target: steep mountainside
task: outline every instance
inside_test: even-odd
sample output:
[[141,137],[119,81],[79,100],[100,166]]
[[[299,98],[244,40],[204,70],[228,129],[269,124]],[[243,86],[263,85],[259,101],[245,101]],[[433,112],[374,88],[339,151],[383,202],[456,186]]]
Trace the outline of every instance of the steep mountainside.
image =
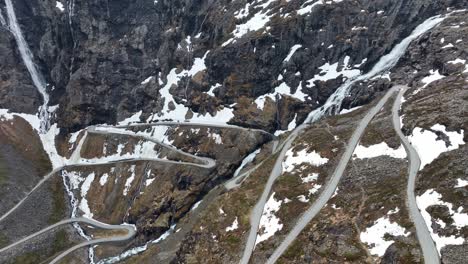
[[[464,0],[329,0],[133,0],[95,1],[73,0],[2,0],[0,4],[0,109],[0,263],[411,263],[463,263],[468,252],[468,146],[468,38],[468,3]],[[95,225],[65,223],[52,231],[40,232],[63,219],[86,217]],[[102,229],[102,223],[126,227]]]

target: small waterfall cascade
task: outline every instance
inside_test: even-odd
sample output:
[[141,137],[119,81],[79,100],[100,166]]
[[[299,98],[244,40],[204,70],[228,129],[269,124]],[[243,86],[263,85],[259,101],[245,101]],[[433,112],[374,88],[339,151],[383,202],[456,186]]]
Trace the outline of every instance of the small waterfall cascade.
[[8,22],[9,28],[13,35],[15,39],[21,56],[23,61],[26,66],[34,85],[43,98],[43,103],[39,110],[40,128],[40,133],[45,133],[49,128],[49,114],[48,110],[49,96],[46,90],[46,84],[43,76],[39,72],[36,67],[33,61],[33,55],[24,37],[20,27],[17,20],[13,5],[11,0],[5,0]]

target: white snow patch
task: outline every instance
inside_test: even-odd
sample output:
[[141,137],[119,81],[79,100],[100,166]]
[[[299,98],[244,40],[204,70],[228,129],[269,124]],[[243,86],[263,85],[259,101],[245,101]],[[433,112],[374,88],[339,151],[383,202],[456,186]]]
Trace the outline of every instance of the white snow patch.
[[279,95],[287,95],[293,97],[302,101],[305,101],[307,94],[302,93],[302,81],[301,81],[298,86],[295,93],[291,93],[291,88],[284,82],[283,82],[278,86],[274,89],[274,92],[260,96],[255,100],[255,102],[257,106],[257,108],[263,110],[265,101],[267,97],[274,101],[276,101],[276,97]]
[[140,83],[143,85],[144,85],[150,82],[154,77],[155,76],[151,76],[145,79],[145,80]]
[[135,165],[131,165],[129,172],[131,172],[131,176],[127,178],[126,182],[125,183],[125,187],[123,191],[123,195],[125,196],[127,195],[133,181],[134,181],[135,177]]
[[319,67],[320,73],[316,75],[311,79],[307,81],[307,87],[315,87],[314,81],[326,81],[335,79],[342,75],[345,78],[349,79],[357,76],[361,74],[360,70],[349,64],[350,58],[349,56],[345,56],[342,67],[339,71],[339,62],[332,64],[328,62],[323,65]]
[[156,178],[152,178],[150,179],[146,179],[145,184],[146,187],[152,184],[155,179]]
[[[448,207],[451,216],[454,222],[453,225],[459,230],[463,227],[468,226],[468,214],[461,213],[462,208],[460,207],[457,212],[453,209],[453,205],[449,203],[445,202],[441,200],[442,195],[432,189],[430,189],[420,196],[416,196],[416,201],[419,208],[433,239],[440,254],[442,248],[448,245],[460,245],[464,243],[464,238],[453,235],[449,237],[438,235],[440,234],[435,233],[432,227],[432,218],[430,214],[426,210],[429,206],[434,205],[442,205]],[[445,223],[440,226],[445,227]]]
[[128,125],[132,123],[136,123],[140,122],[140,118],[142,114],[142,110],[140,110],[140,111],[125,119],[119,122],[118,125]]
[[442,79],[447,76],[445,76],[440,74],[439,71],[440,70],[433,71],[435,70],[430,70],[430,75],[427,76],[422,79],[421,81],[424,85],[423,84],[423,88],[428,86],[431,83],[438,80]]
[[456,184],[455,188],[462,188],[468,186],[468,180],[458,179],[457,180],[457,186]]
[[369,146],[369,147],[364,146],[359,144],[356,148],[353,154],[353,159],[361,159],[372,158],[380,156],[389,156],[395,158],[403,159],[406,158],[406,152],[403,146],[401,144],[398,149],[394,149],[388,146],[386,142],[381,142],[381,143]]
[[259,230],[260,233],[257,236],[255,244],[256,245],[268,239],[273,236],[276,232],[281,230],[283,226],[278,217],[274,214],[279,211],[280,208],[283,201],[274,199],[275,192],[274,191],[265,205],[262,216],[260,221]]
[[91,186],[91,185],[95,178],[95,174],[91,172],[86,178],[83,183],[81,187],[81,200],[79,205],[79,209],[83,212],[83,217],[88,218],[92,218],[93,216],[89,207],[88,202],[86,196]]
[[288,62],[297,50],[303,46],[299,44],[295,44],[297,45],[292,46],[287,56],[284,60],[283,62]]
[[363,106],[358,106],[348,109],[343,109],[339,112],[340,116],[342,114],[346,114],[354,111],[361,108]]
[[104,186],[107,182],[109,175],[106,173],[104,173],[100,178],[99,182],[101,186]]
[[460,64],[458,63],[462,64],[466,64],[466,60],[464,59],[457,58],[457,59],[450,61],[448,61],[448,63],[453,64]]
[[297,10],[297,14],[300,15],[302,15],[309,14],[315,6],[322,4],[323,4],[323,0],[308,0],[302,4],[300,9]]
[[420,169],[424,168],[428,164],[429,164],[434,160],[441,154],[448,151],[456,149],[461,145],[464,145],[465,143],[463,139],[464,135],[464,131],[462,128],[460,133],[456,132],[451,132],[447,131],[444,125],[436,124],[431,127],[432,130],[441,132],[448,136],[450,142],[450,146],[446,146],[446,143],[442,140],[438,140],[438,136],[434,132],[417,127],[413,130],[412,134],[408,138],[409,140],[416,150],[421,160],[421,165]]
[[221,136],[217,133],[212,133],[211,131],[208,135],[208,137],[212,138],[216,144],[223,144],[223,142]]
[[226,228],[226,232],[234,231],[234,230],[238,229],[238,219],[236,216],[235,219],[233,223],[231,224],[232,225]]
[[312,173],[310,174],[305,177],[301,177],[302,182],[304,183],[308,183],[313,182],[317,180],[319,175],[318,173]]
[[360,233],[360,240],[365,243],[369,245],[369,250],[372,255],[383,256],[385,252],[390,245],[395,242],[392,240],[386,240],[384,237],[387,233],[394,236],[407,236],[411,233],[404,231],[406,230],[397,223],[391,223],[388,217],[384,216],[376,220],[371,227],[366,228],[366,230]]
[[298,164],[299,165],[303,163],[307,163],[310,164],[314,166],[320,166],[328,162],[328,158],[322,158],[319,153],[315,152],[316,151],[309,152],[308,153],[306,149],[296,152],[296,155],[294,155],[294,150],[290,149],[286,152],[285,159],[282,164],[283,170],[283,171],[288,172],[292,172]]
[[451,43],[448,44],[442,47],[442,49],[451,48],[455,46]]
[[58,8],[62,13],[65,9],[63,3],[59,2],[61,1],[56,1],[56,8]]
[[307,203],[309,202],[309,199],[304,195],[300,195],[297,197],[300,202]]

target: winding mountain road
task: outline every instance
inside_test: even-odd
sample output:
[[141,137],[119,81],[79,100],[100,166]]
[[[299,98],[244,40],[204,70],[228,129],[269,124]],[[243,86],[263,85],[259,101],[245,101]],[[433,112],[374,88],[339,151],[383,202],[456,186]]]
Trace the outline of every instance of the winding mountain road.
[[135,227],[130,225],[111,225],[100,222],[92,219],[85,218],[79,217],[81,218],[74,218],[63,220],[45,228],[18,241],[6,247],[0,249],[0,253],[4,252],[25,242],[38,236],[54,229],[60,226],[75,223],[82,223],[90,225],[101,229],[112,230],[122,230],[128,232],[124,235],[118,236],[114,236],[91,240],[76,245],[63,252],[52,260],[50,264],[56,263],[64,257],[70,253],[80,248],[96,244],[115,242],[125,241],[130,239],[134,237],[136,233]]
[[421,162],[418,154],[401,131],[399,111],[401,104],[401,100],[408,87],[404,87],[399,92],[394,102],[392,109],[392,120],[395,132],[397,133],[407,153],[409,161],[408,173],[409,175],[407,189],[407,204],[411,218],[416,228],[416,234],[423,253],[424,259],[426,264],[440,264],[440,258],[436,246],[433,240],[417,205],[414,191],[417,173],[419,171]]
[[[210,158],[197,156],[183,151],[171,145],[151,137],[144,135],[140,135],[124,129],[127,128],[149,126],[187,126],[210,127],[236,129],[251,132],[256,132],[268,135],[275,139],[277,138],[269,132],[258,129],[252,129],[229,125],[192,123],[186,122],[157,122],[159,123],[125,125],[117,126],[91,126],[85,129],[85,133],[76,146],[75,149],[64,166],[56,168],[41,179],[31,191],[11,209],[0,217],[0,222],[9,216],[23,204],[33,193],[58,172],[64,169],[85,166],[95,166],[113,164],[122,162],[137,161],[148,161],[159,162],[169,164],[175,164],[191,166],[195,166],[208,169],[216,167],[216,161]],[[188,162],[146,157],[147,158],[141,158],[137,156],[132,158],[109,160],[102,162],[98,162],[81,158],[81,150],[88,134],[117,135],[125,135],[140,138],[157,144],[172,151],[192,159],[198,163]],[[115,236],[91,240],[81,243],[70,248],[63,252],[50,262],[51,264],[56,263],[72,252],[80,248],[92,245],[104,243],[123,241],[131,239],[136,233],[135,227],[127,225],[110,225],[91,219],[79,217],[63,220],[43,229],[1,249],[0,253],[4,252],[25,242],[60,226],[73,223],[85,223],[100,228],[110,230],[127,230],[127,235],[123,236]],[[248,172],[241,174],[240,177],[248,173]]]
[[[319,196],[309,208],[299,219],[293,229],[289,232],[280,245],[273,253],[268,260],[267,263],[271,264],[276,262],[287,249],[290,246],[300,233],[307,225],[319,212],[333,195],[339,182],[354,151],[367,126],[374,117],[381,109],[391,96],[397,91],[403,87],[401,86],[394,86],[384,95],[376,105],[372,107],[360,122],[358,126],[353,133],[339,162],[330,179]],[[275,166],[281,166],[282,160],[277,160]]]

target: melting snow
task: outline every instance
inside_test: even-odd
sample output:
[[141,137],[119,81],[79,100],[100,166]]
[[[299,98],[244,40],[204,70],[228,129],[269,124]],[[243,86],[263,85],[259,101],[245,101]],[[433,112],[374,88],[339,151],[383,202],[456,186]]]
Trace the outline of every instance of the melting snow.
[[149,83],[154,77],[155,76],[151,76],[145,79],[145,80],[140,83],[143,85]]
[[[440,234],[435,233],[432,227],[432,218],[430,214],[426,210],[429,206],[434,205],[442,205],[447,207],[454,222],[453,225],[459,230],[463,227],[468,226],[468,215],[460,212],[464,209],[461,207],[456,211],[455,211],[452,204],[445,202],[441,201],[442,195],[432,189],[426,191],[423,195],[416,197],[416,201],[419,208],[433,239],[439,252],[444,246],[451,245],[460,245],[464,243],[464,238],[453,235],[449,237],[438,235]],[[445,227],[445,223],[440,226]]]
[[125,183],[125,187],[123,191],[123,195],[126,196],[130,188],[132,183],[135,178],[135,165],[132,165],[128,171],[132,173],[130,177],[128,178],[127,179]]
[[99,182],[101,186],[104,186],[106,183],[108,179],[108,176],[110,176],[106,173],[104,173],[100,178]]
[[433,82],[441,79],[445,77],[439,73],[439,70],[433,71],[435,70],[431,70],[429,71],[430,75],[425,77],[420,81],[425,84],[423,86],[423,87],[427,87],[429,84]]
[[406,232],[404,228],[397,223],[391,223],[387,216],[385,216],[375,221],[373,225],[365,230],[366,231],[361,232],[360,237],[361,241],[369,245],[369,252],[373,255],[383,256],[385,252],[390,245],[395,242],[392,240],[387,240],[384,238],[387,233],[394,236],[407,236],[411,233]]
[[348,109],[343,109],[339,112],[340,116],[342,114],[346,114],[354,111],[362,107],[363,106],[358,106]]
[[312,173],[310,174],[305,177],[301,177],[302,182],[305,183],[309,183],[317,180],[319,175],[318,173]]
[[58,8],[62,13],[65,9],[64,8],[64,6],[61,2],[57,1],[56,2],[56,8]]
[[303,46],[299,44],[297,44],[292,47],[291,48],[287,56],[284,60],[284,62],[288,62],[297,50]]
[[[265,28],[266,24],[270,21],[274,14],[268,14],[271,10],[266,8],[272,3],[277,0],[268,0],[264,3],[260,4],[256,0],[252,5],[256,5],[260,10],[254,14],[249,20],[242,24],[236,25],[236,27],[232,33],[233,37],[222,44],[222,46],[226,46],[234,41],[239,38],[243,37],[246,33],[253,32]],[[241,18],[245,17],[249,15],[248,10],[251,5],[246,5],[243,10],[240,11],[236,16],[237,18]]]
[[451,43],[448,44],[442,47],[442,49],[451,48],[455,46]]
[[296,154],[294,157],[294,152],[291,148],[286,152],[285,159],[282,164],[283,168],[283,171],[287,172],[291,172],[295,169],[296,165],[299,165],[303,163],[308,163],[314,166],[320,166],[328,162],[328,158],[322,158],[319,153],[315,152],[316,151],[309,152],[308,153],[306,149],[296,152]]
[[464,130],[462,129],[460,133],[456,132],[448,132],[444,125],[436,124],[431,127],[431,130],[438,131],[443,133],[449,137],[450,146],[446,146],[446,143],[442,140],[438,140],[437,134],[431,131],[416,127],[408,138],[409,140],[416,150],[421,160],[421,169],[423,168],[437,158],[441,153],[456,149],[461,145],[465,144],[463,137],[464,137]]
[[458,179],[457,180],[457,186],[456,184],[455,188],[462,188],[468,186],[468,180]]
[[89,207],[88,202],[86,198],[87,193],[90,189],[91,185],[95,178],[95,174],[91,172],[86,178],[83,183],[81,187],[81,200],[79,206],[80,209],[83,213],[83,217],[90,218],[94,217],[93,216]]
[[266,240],[274,235],[278,231],[282,229],[283,225],[278,217],[276,217],[275,213],[278,212],[283,201],[274,199],[275,192],[274,191],[265,205],[262,216],[260,221],[259,230],[262,234],[258,234],[256,240],[255,245],[256,245]]
[[142,110],[140,110],[140,111],[134,114],[130,117],[123,120],[118,123],[118,125],[128,125],[132,123],[136,123],[140,122],[140,118],[142,114]]
[[234,230],[238,229],[238,218],[236,217],[234,221],[231,225],[232,226],[230,226],[226,228],[226,232],[234,231]]
[[207,135],[214,140],[216,144],[223,144],[221,136],[217,133],[211,133],[211,132]]
[[403,146],[401,144],[398,149],[394,149],[390,147],[385,143],[387,142],[381,142],[381,143],[369,146],[370,147],[366,147],[364,146],[359,144],[356,148],[353,154],[353,159],[361,159],[372,158],[380,156],[389,156],[395,158],[403,159],[406,158],[406,152]]
[[448,61],[448,63],[453,64],[460,64],[458,63],[462,64],[466,64],[466,60],[458,58],[457,59],[450,61]]
[[145,187],[146,186],[152,185],[151,184],[155,179],[156,178],[152,178],[150,179],[146,179],[145,183]]
[[323,4],[323,0],[316,0],[318,1],[312,0],[308,0],[302,4],[300,9],[296,11],[298,15],[303,15],[308,14],[312,11],[313,7],[317,6],[318,5]]
[[315,87],[314,81],[326,81],[335,79],[342,75],[344,77],[349,79],[357,76],[361,74],[361,72],[359,69],[355,69],[354,66],[349,65],[350,57],[346,55],[343,62],[343,67],[338,71],[339,62],[332,64],[328,62],[318,68],[321,70],[319,74],[316,75],[311,79],[306,82],[308,83],[307,87]]
[[[200,72],[206,70],[205,59],[209,52],[208,50],[202,58],[195,58],[194,62],[190,70],[183,70],[178,73],[176,68],[172,69],[167,76],[167,80],[166,84],[162,86],[159,92],[164,100],[164,106],[160,114],[154,114],[148,118],[148,122],[157,120],[158,119],[171,119],[175,121],[185,121],[186,114],[190,112],[190,109],[184,105],[176,102],[173,96],[169,91],[172,86],[178,84],[179,80],[185,77],[191,77]],[[219,123],[227,123],[230,119],[234,117],[233,110],[227,107],[225,107],[217,111],[214,117],[208,113],[204,115],[193,113],[194,115],[191,121],[196,122],[212,122],[215,120]]]

